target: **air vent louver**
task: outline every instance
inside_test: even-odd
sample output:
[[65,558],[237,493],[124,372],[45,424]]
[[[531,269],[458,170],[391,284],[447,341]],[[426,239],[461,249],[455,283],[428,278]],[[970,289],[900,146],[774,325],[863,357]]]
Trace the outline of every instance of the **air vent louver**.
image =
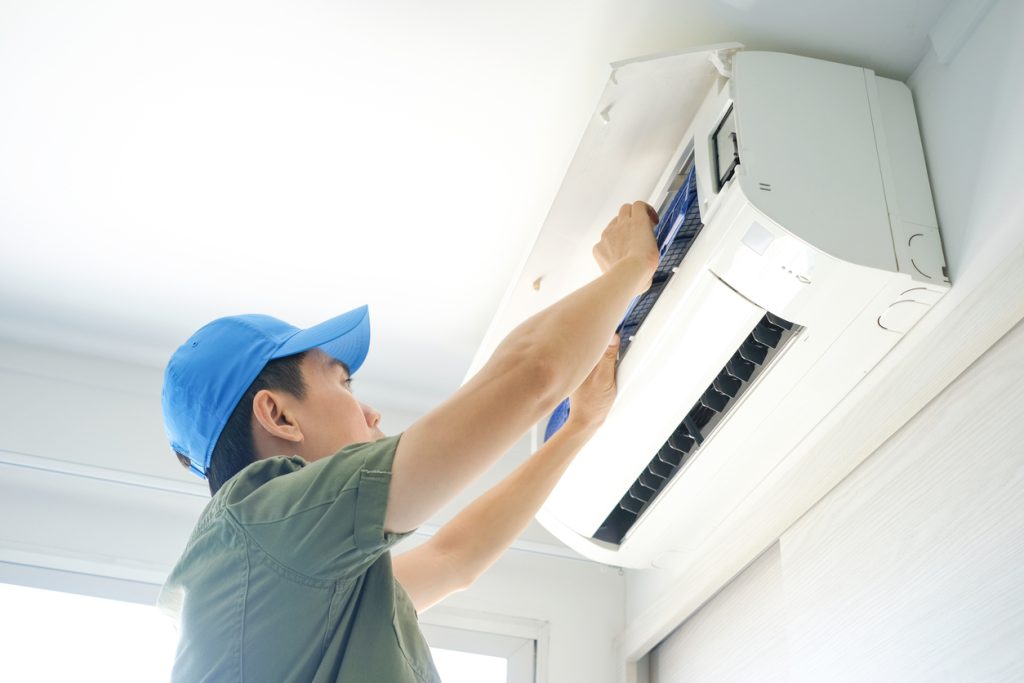
[[619,544],[633,525],[668,483],[689,461],[725,415],[738,404],[737,399],[764,370],[792,337],[802,328],[770,313],[766,313],[668,438],[595,533],[592,538],[610,543]]

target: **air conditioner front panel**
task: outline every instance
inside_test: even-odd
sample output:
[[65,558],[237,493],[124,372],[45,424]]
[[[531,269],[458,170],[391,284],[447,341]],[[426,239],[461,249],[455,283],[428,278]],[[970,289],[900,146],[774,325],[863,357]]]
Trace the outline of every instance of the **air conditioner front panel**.
[[739,180],[752,204],[794,234],[824,252],[853,263],[881,269],[894,269],[896,264],[874,130],[865,79],[875,76],[865,69],[778,53],[744,52],[736,55],[734,76],[730,84],[735,103],[742,162]]

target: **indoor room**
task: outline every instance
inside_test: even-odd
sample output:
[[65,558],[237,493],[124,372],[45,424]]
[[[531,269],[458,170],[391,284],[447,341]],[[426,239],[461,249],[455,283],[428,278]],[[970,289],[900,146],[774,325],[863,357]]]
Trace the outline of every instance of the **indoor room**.
[[686,681],[1024,681],[1024,201],[1017,185],[1024,176],[1024,4],[1013,0],[567,0],[560,2],[92,2],[3,0],[0,20],[0,680],[534,683],[672,683]]

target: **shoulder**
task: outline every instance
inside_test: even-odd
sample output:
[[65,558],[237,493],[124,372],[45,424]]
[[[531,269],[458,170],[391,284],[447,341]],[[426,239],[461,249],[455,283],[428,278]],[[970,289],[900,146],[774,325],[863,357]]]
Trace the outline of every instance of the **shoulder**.
[[279,519],[334,503],[344,496],[354,496],[359,490],[383,486],[385,495],[393,458],[399,436],[392,436],[372,442],[351,444],[328,456],[311,462],[297,456],[277,456],[253,463],[234,476],[218,493],[223,506],[241,522]]
[[214,502],[219,499],[222,505],[230,506],[243,500],[269,482],[279,477],[296,472],[306,467],[309,463],[299,456],[275,456],[255,461],[244,468],[225,483],[213,498]]

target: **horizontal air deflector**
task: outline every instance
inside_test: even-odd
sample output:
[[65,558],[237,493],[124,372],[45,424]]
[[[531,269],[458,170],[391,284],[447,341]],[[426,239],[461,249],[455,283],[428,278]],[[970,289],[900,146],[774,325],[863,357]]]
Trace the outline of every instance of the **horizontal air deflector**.
[[802,328],[767,312],[754,327],[740,346],[625,493],[594,534],[593,539],[619,544],[646,509],[666,486],[668,482],[682,470],[722,419],[738,404],[737,400],[786,344]]

